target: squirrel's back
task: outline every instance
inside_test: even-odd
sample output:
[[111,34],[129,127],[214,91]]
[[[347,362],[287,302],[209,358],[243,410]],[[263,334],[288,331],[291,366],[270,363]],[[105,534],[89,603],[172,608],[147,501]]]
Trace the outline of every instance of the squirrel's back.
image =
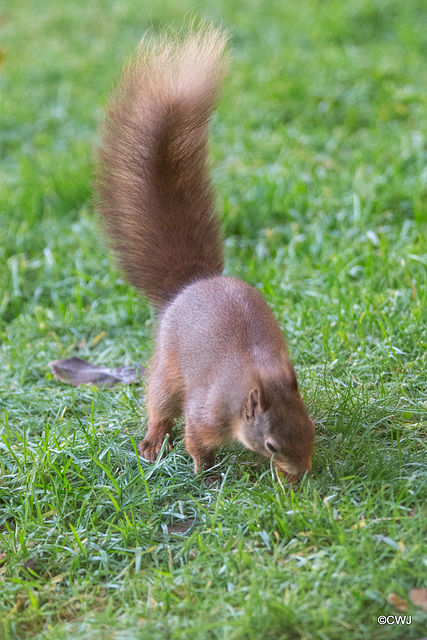
[[198,279],[220,274],[223,268],[223,251],[221,233],[214,206],[214,197],[207,167],[207,144],[209,119],[218,101],[222,81],[226,71],[224,52],[226,37],[223,32],[206,25],[198,29],[154,39],[142,39],[136,58],[125,68],[121,84],[112,98],[102,132],[96,185],[99,196],[98,207],[120,264],[131,283],[142,290],[153,305],[160,308],[172,299],[183,286]]

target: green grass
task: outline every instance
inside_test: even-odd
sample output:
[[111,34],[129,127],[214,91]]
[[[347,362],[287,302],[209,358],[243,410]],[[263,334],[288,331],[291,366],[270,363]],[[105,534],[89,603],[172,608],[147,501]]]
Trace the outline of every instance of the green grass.
[[[335,640],[419,638],[425,634],[427,612],[409,602],[409,589],[425,586],[427,495],[426,433],[427,395],[427,202],[426,97],[427,12],[424,1],[374,0],[299,0],[203,2],[182,0],[157,2],[82,0],[15,0],[0,12],[2,35],[0,66],[1,113],[0,248],[0,554],[0,638],[89,639]],[[72,389],[52,379],[47,362],[73,355],[107,364],[148,362],[155,320],[146,303],[122,280],[100,234],[91,199],[93,147],[108,92],[144,30],[183,22],[193,12],[232,27],[233,60],[222,103],[212,125],[211,153],[219,206],[227,238],[227,270],[261,289],[284,330],[317,431],[312,475],[296,492],[281,486],[264,461],[240,448],[225,447],[217,459],[222,485],[209,487],[195,476],[179,435],[172,453],[153,467],[138,459],[134,444],[144,435],[145,419],[142,390],[126,387]],[[391,592],[406,600],[412,625],[377,625],[377,616],[400,613],[386,598]]]

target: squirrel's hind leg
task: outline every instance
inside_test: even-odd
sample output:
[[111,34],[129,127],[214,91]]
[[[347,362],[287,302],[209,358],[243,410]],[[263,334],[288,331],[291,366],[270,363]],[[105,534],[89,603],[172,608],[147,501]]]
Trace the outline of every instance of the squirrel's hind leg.
[[154,356],[150,365],[146,402],[148,415],[148,426],[146,436],[139,444],[139,452],[141,456],[153,462],[156,460],[162,447],[165,436],[171,432],[174,419],[179,416],[182,411],[182,380],[174,356],[170,354],[161,353]]

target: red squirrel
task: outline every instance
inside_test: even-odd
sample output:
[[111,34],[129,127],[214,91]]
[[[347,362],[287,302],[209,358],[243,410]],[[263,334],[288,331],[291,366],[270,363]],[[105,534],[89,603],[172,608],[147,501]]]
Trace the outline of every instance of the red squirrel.
[[149,367],[147,395],[148,426],[145,438],[139,445],[140,455],[155,462],[165,437],[171,432],[175,418],[185,415],[185,447],[194,460],[195,473],[214,466],[216,448],[234,439],[272,460],[286,474],[294,476],[310,471],[315,428],[300,394],[296,375],[281,331],[269,307],[259,292],[238,278],[222,276],[224,263],[222,238],[207,161],[208,124],[217,103],[228,64],[224,53],[227,37],[222,31],[206,24],[175,35],[142,40],[136,58],[125,67],[120,87],[113,93],[101,133],[96,184],[99,211],[120,265],[131,283],[143,292],[158,313],[156,348]]

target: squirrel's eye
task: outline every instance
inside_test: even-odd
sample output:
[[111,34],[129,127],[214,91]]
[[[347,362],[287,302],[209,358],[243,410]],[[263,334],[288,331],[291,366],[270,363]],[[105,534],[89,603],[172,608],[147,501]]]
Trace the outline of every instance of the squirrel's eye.
[[268,441],[266,443],[267,448],[273,453],[277,453],[277,449]]

